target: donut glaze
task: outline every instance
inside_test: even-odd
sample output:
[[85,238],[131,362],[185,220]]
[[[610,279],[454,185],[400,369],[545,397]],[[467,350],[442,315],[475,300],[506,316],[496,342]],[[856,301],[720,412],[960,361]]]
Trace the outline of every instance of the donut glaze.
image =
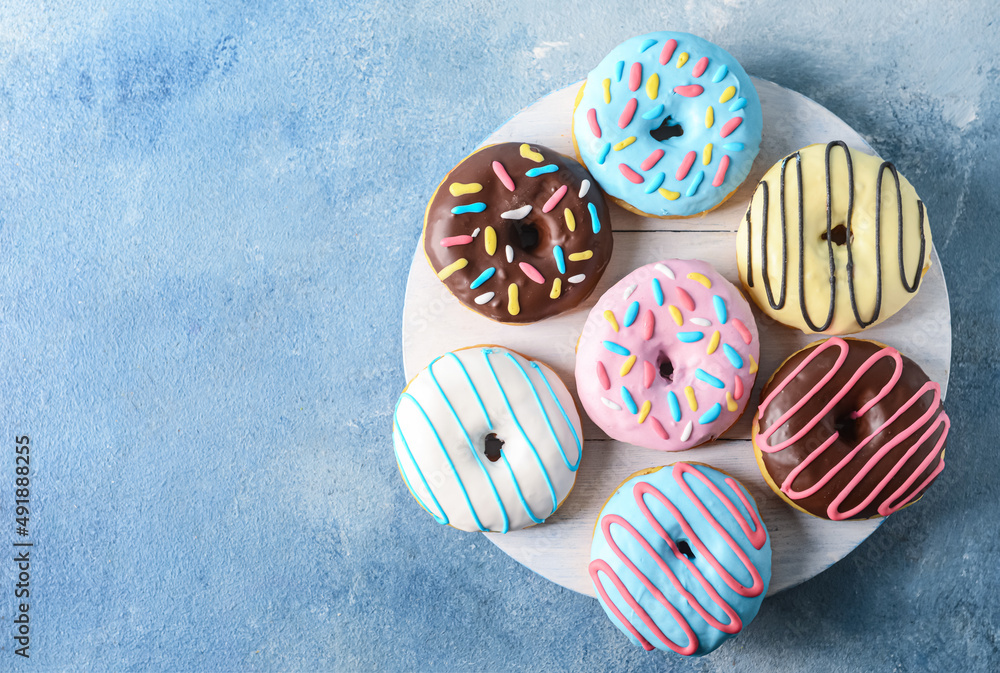
[[607,265],[612,251],[611,226],[605,199],[584,166],[545,147],[520,143],[504,143],[483,148],[464,159],[440,184],[426,209],[423,242],[426,257],[438,276],[462,303],[488,318],[505,323],[531,323],[575,307],[592,292]]
[[629,39],[611,51],[588,76],[578,97],[573,119],[573,136],[578,155],[607,194],[642,214],[659,217],[691,216],[714,208],[738,187],[748,175],[761,141],[762,113],[758,95],[745,71],[729,53],[706,40],[686,33],[658,32]]
[[846,334],[880,323],[898,311],[914,296],[930,264],[932,241],[925,208],[911,184],[890,163],[837,142],[811,145],[787,156],[768,170],[758,185],[736,236],[738,264],[742,284],[763,312],[778,321],[807,333]]
[[768,483],[787,502],[808,513],[832,520],[863,519],[889,515],[919,498],[944,467],[944,452],[950,421],[942,406],[940,385],[928,379],[919,366],[893,348],[869,341],[835,337],[806,347],[787,360],[764,387],[752,437],[759,464]]
[[635,269],[606,292],[591,311],[578,344],[575,374],[579,396],[588,415],[613,439],[663,451],[682,451],[718,437],[739,418],[746,406],[756,377],[759,350],[758,331],[748,304],[737,289],[708,264],[697,260],[667,260]]
[[507,532],[542,522],[556,510],[573,487],[582,452],[582,435],[579,416],[569,391],[550,367],[498,346],[478,346],[451,352],[436,359],[410,382],[396,404],[392,429],[397,466],[414,499],[440,523],[468,531]]
[[754,618],[767,592],[771,575],[771,550],[769,536],[751,496],[738,481],[711,467],[684,462],[637,473],[622,484],[603,507],[595,527],[589,572],[601,605],[615,626],[635,645],[697,656],[705,655],[739,632]]

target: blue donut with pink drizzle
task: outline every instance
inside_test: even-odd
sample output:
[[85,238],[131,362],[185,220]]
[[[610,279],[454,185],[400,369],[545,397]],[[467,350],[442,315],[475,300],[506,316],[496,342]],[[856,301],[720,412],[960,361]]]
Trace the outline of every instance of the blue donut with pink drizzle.
[[577,98],[573,119],[573,137],[578,156],[608,195],[625,207],[643,215],[659,217],[686,217],[710,210],[724,201],[745,180],[759,151],[762,129],[762,113],[759,97],[748,75],[734,58],[723,49],[697,36],[676,32],[656,32],[630,39],[612,50],[589,75]]

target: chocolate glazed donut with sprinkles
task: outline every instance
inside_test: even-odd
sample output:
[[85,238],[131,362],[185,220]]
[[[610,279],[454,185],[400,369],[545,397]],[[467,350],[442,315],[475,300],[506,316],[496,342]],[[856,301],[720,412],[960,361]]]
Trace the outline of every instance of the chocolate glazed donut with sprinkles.
[[503,143],[482,148],[464,159],[439,185],[426,210],[423,237],[424,253],[437,275],[463,304],[488,318],[504,323],[521,324],[532,323],[574,308],[592,292],[610,260],[613,242],[607,206],[591,175],[578,163],[546,147],[524,143]]

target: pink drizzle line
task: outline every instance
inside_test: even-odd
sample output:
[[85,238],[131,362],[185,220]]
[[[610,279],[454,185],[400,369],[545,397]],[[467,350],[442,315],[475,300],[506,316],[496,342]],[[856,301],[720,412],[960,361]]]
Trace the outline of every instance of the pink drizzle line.
[[460,245],[464,245],[470,243],[474,240],[472,236],[468,235],[462,235],[458,236],[448,237],[441,239],[440,244],[444,247],[450,247]]
[[629,81],[629,87],[632,92],[636,91],[640,86],[642,79],[642,64],[636,61],[631,67]]
[[655,375],[655,367],[648,361],[643,361],[643,382],[644,388],[649,389],[654,381]]
[[651,310],[647,310],[644,316],[642,326],[642,331],[643,339],[647,341],[651,339],[655,326],[655,318],[653,313]]
[[503,166],[499,161],[492,161],[492,167],[495,173],[505,187],[511,192],[515,191],[515,184]]
[[727,122],[722,128],[719,135],[723,138],[727,137],[734,131],[739,127],[743,120],[743,117],[734,117]]
[[752,337],[750,332],[743,322],[737,318],[732,318],[731,321],[743,340],[748,345],[751,343]]
[[722,185],[725,179],[726,174],[730,164],[730,156],[724,156],[721,161],[719,167],[712,183],[713,187],[718,187]]
[[587,119],[593,135],[598,138],[601,138],[602,133],[598,123],[596,109],[592,108],[587,112]]
[[680,181],[686,177],[698,154],[694,151],[689,151],[680,165],[675,175],[676,180]]
[[620,171],[627,179],[636,184],[641,184],[644,180],[641,175],[640,175],[624,163],[620,163],[619,166]]
[[692,98],[699,96],[704,92],[704,88],[700,85],[687,85],[683,86],[678,86],[673,89],[674,92],[683,96]]
[[670,39],[665,43],[663,48],[659,57],[659,63],[664,66],[671,58],[677,46],[676,40]]
[[689,311],[695,311],[695,305],[694,301],[688,292],[682,288],[678,286],[676,290],[678,296],[678,300],[682,307]]
[[600,384],[604,390],[609,390],[611,384],[608,375],[604,366],[602,362],[598,360],[597,365],[597,376]]
[[529,264],[524,262],[520,262],[519,265],[521,269],[529,279],[539,284],[544,284],[545,280],[541,273],[536,268]]
[[664,440],[668,440],[669,436],[666,431],[663,427],[661,423],[654,417],[650,417],[649,420],[652,426],[654,431],[660,438]]
[[692,75],[696,78],[700,77],[705,71],[709,65],[709,61],[708,57],[702,57],[697,63],[692,71]]
[[637,99],[632,97],[626,105],[619,119],[618,124],[619,128],[623,129],[627,127],[631,122],[637,107]]
[[567,192],[569,188],[565,185],[562,185],[546,202],[542,208],[542,213],[547,213],[553,210]]
[[641,164],[641,170],[647,171],[654,167],[663,156],[666,153],[661,149],[657,149],[650,154]]

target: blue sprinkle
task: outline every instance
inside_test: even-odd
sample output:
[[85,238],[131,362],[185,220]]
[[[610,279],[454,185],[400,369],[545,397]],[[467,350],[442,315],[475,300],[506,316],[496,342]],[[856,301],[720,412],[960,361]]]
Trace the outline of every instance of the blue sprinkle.
[[625,356],[630,356],[630,351],[616,343],[611,341],[603,341],[604,347],[609,351],[618,355]]
[[638,408],[635,402],[626,387],[622,386],[621,389],[621,395],[622,399],[631,413],[636,415],[638,412]]
[[670,412],[674,422],[680,422],[681,418],[681,411],[677,397],[673,391],[668,391],[667,399]]
[[699,424],[705,425],[706,424],[711,423],[718,419],[721,412],[721,403],[715,403],[712,407],[699,418]]
[[658,306],[663,306],[664,301],[664,297],[661,285],[657,278],[652,278],[652,285],[654,296]]
[[629,306],[624,317],[624,327],[630,327],[635,321],[639,311],[639,304],[637,301],[633,301]]
[[552,164],[544,166],[533,168],[526,171],[526,177],[536,177],[540,175],[555,172],[558,170],[558,166]]
[[744,363],[743,359],[737,352],[737,351],[727,344],[723,344],[723,350],[726,356],[735,369],[739,369],[743,367]]
[[728,73],[728,69],[726,65],[721,65],[712,79],[713,83],[718,83],[722,81],[726,77]]
[[480,213],[486,210],[486,204],[482,202],[477,202],[475,203],[453,207],[451,212],[455,214],[476,213]]
[[716,314],[720,324],[726,324],[728,317],[725,301],[718,295],[713,295],[713,303]]
[[562,248],[556,244],[553,249],[553,254],[555,258],[559,272],[560,274],[564,274],[566,271],[564,255]]
[[480,274],[470,285],[470,289],[474,290],[481,286],[493,276],[495,272],[495,267],[489,267]]
[[701,381],[706,383],[716,388],[721,389],[725,387],[723,382],[719,379],[699,368],[696,371],[696,378]]
[[695,176],[693,181],[686,193],[686,196],[691,197],[695,195],[704,179],[704,171],[699,171]]
[[729,111],[734,112],[744,108],[747,104],[747,99],[741,97],[737,98],[733,105],[729,109]]
[[664,104],[658,104],[657,106],[651,109],[642,115],[642,118],[646,120],[650,120],[654,119],[658,117],[663,113],[664,109]]
[[620,82],[622,78],[625,63],[623,61],[619,61],[616,66],[616,77],[618,82]]
[[657,40],[651,38],[647,38],[641,45],[639,51],[641,54],[657,43]]
[[597,159],[599,165],[603,165],[611,149],[611,144],[606,142],[604,146],[598,154]]
[[737,142],[727,143],[723,145],[723,149],[729,151],[734,151],[732,152],[740,151],[744,150],[745,147],[743,143]]
[[703,333],[699,331],[694,332],[678,332],[677,336],[680,341],[686,343],[691,343],[699,341],[704,337]]
[[651,181],[649,185],[645,190],[645,194],[650,194],[654,192],[661,186],[665,179],[665,174],[661,172],[656,175]]
[[592,228],[594,235],[600,232],[601,226],[596,209],[593,202],[588,202],[588,210],[592,219]]

